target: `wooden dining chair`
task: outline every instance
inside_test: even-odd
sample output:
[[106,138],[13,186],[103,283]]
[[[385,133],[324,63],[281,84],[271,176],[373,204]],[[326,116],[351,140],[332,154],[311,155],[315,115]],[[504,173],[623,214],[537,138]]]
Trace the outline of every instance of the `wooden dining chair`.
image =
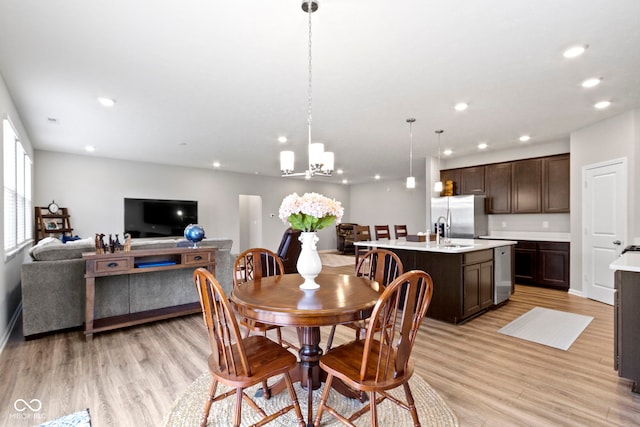
[[[368,225],[364,226],[360,225],[356,225],[354,228],[354,243],[360,241],[368,241],[372,240],[371,237],[370,227]],[[357,266],[361,254],[363,254],[370,249],[359,246],[354,245],[355,251],[354,249],[355,257],[355,265]]]
[[[384,249],[375,249],[366,253],[362,258],[356,267],[355,275],[359,277],[364,277],[370,280],[373,280],[383,287],[385,287],[404,272],[402,263],[400,259],[394,252]],[[356,340],[361,339],[362,331],[366,330],[368,324],[368,320],[363,320],[342,325],[355,330],[355,334]],[[336,325],[333,325],[327,340],[326,352],[328,352],[331,348],[336,328]]]
[[[297,366],[297,357],[271,340],[259,335],[242,338],[236,318],[224,291],[211,272],[203,268],[197,268],[194,273],[194,280],[201,304],[205,325],[207,329],[212,352],[208,359],[208,365],[212,380],[208,395],[200,422],[200,427],[205,427],[213,403],[235,394],[236,400],[232,426],[239,426],[241,422],[242,401],[246,400],[249,405],[259,413],[261,419],[256,426],[265,424],[294,409],[300,427],[305,425],[289,372]],[[277,412],[267,415],[243,389],[259,383],[266,384],[267,379],[279,375],[283,375],[292,402]],[[232,387],[232,390],[216,395],[218,383]]]
[[394,227],[395,239],[399,239],[400,237],[404,237],[406,238],[408,234],[406,225],[394,225]]
[[[353,425],[353,421],[365,413],[370,411],[370,426],[378,426],[376,408],[383,400],[387,399],[410,412],[414,427],[420,425],[409,382],[414,370],[414,363],[410,356],[420,326],[427,311],[433,293],[433,284],[430,275],[423,271],[413,270],[400,276],[387,286],[374,308],[364,341],[358,340],[336,347],[320,358],[320,366],[327,373],[327,377],[314,424],[317,427],[325,410],[346,425]],[[340,414],[326,403],[335,376],[354,389],[369,393],[369,405],[350,415]],[[403,386],[406,402],[389,394],[388,391]]]
[[[234,266],[233,282],[235,286],[248,281],[258,279],[263,277],[282,276],[285,270],[283,263],[276,253],[268,249],[262,248],[251,248],[241,253],[236,259]],[[261,332],[266,338],[268,330],[276,330],[277,342],[286,348],[291,348],[298,349],[292,344],[282,339],[281,327],[267,324],[246,318],[242,318],[239,323],[247,329],[245,337],[249,336],[251,332]]]
[[375,238],[376,240],[385,239],[390,239],[391,237],[389,227],[388,225],[376,225],[374,226]]

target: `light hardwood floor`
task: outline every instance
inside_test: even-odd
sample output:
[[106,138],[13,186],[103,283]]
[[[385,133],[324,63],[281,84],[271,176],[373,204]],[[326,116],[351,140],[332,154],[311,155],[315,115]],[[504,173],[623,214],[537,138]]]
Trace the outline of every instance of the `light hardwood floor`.
[[[630,392],[630,382],[619,378],[613,368],[613,307],[562,292],[518,285],[511,301],[504,307],[487,313],[463,325],[456,326],[428,319],[424,322],[413,353],[417,373],[431,384],[457,415],[461,426],[621,426],[640,425],[640,396]],[[89,407],[94,427],[117,426],[158,426],[174,400],[195,378],[205,371],[209,347],[201,315],[188,317],[99,334],[90,342],[85,342],[80,331],[56,334],[25,342],[19,326],[13,333],[7,346],[0,355],[0,426],[28,426]],[[539,306],[593,316],[593,321],[567,352],[497,334],[498,329],[535,306]],[[28,411],[20,413],[13,407],[16,399],[39,399],[43,405],[36,420]],[[352,338],[352,331],[338,327],[335,343]],[[324,270],[351,274],[352,267],[328,268]],[[284,330],[289,339],[295,339],[295,333]],[[322,330],[324,339],[329,330]]]

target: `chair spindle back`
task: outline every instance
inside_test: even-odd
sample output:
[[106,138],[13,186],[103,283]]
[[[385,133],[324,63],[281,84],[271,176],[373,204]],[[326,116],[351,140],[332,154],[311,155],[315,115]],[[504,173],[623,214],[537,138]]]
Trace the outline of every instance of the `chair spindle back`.
[[[374,308],[367,331],[360,374],[360,381],[371,380],[378,382],[404,375],[409,363],[411,353],[418,330],[426,314],[433,293],[433,283],[429,274],[418,270],[412,270],[402,275],[387,286]],[[376,372],[369,372],[367,368],[370,362],[375,360]]]
[[223,289],[211,272],[203,268],[197,268],[194,273],[194,280],[202,308],[204,321],[207,328],[212,354],[217,355],[218,366],[220,371],[229,373],[236,376],[251,376],[251,370],[246,355],[239,327],[232,309]]
[[252,248],[245,251],[238,256],[234,264],[234,271],[233,280],[235,285],[260,278],[280,275],[284,274],[284,268],[283,263],[276,253],[264,248]]

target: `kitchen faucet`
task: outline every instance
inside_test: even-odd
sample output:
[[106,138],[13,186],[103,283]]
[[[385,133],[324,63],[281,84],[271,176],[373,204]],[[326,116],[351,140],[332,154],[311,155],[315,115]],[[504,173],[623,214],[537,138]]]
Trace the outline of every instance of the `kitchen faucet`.
[[436,231],[436,245],[440,245],[441,236],[440,235],[440,228],[441,220],[444,225],[443,229],[443,233],[444,235],[442,237],[444,241],[445,244],[446,242],[447,224],[447,219],[443,216],[441,216],[437,219],[436,224],[437,224]]

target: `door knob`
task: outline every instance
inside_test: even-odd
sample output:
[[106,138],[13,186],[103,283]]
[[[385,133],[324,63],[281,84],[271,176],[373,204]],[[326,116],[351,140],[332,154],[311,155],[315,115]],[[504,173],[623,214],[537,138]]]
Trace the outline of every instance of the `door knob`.
[[620,245],[623,243],[619,240],[616,240],[612,242],[614,243],[612,244],[616,245]]

